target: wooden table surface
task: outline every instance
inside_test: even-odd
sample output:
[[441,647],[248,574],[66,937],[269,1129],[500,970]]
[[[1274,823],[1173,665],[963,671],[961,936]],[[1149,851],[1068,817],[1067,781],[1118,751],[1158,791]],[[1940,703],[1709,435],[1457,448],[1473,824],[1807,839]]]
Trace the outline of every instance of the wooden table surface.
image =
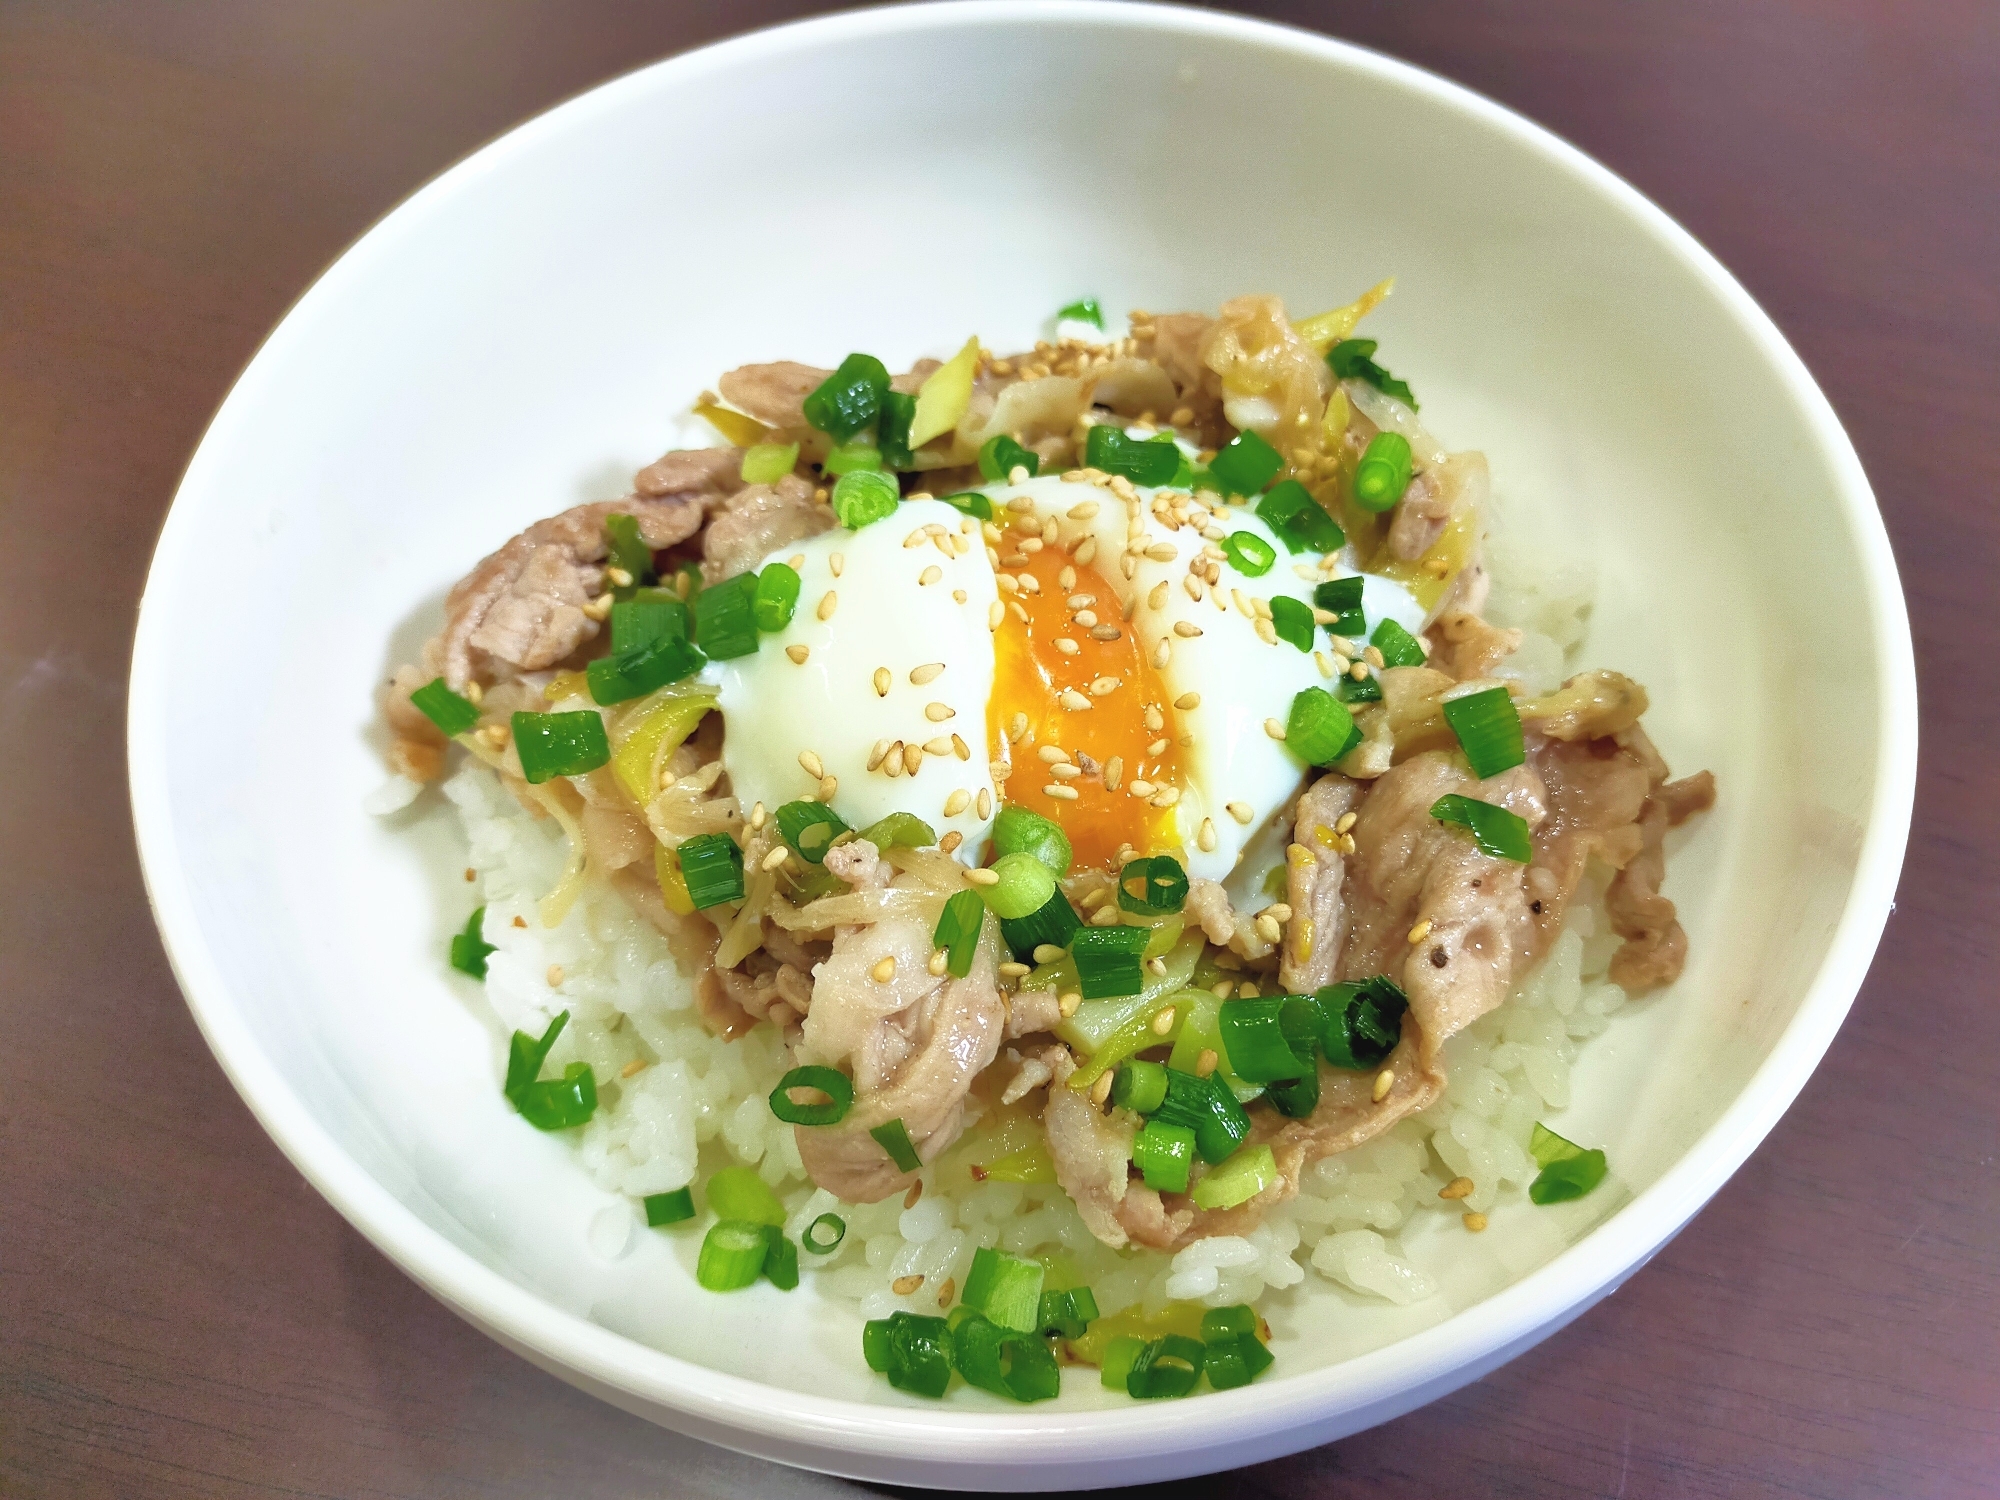
[[[702,1448],[585,1398],[494,1345],[428,1298],[325,1205],[264,1137],[207,1052],[164,964],[135,868],[122,767],[124,681],[135,602],[162,512],[207,420],[266,332],[334,254],[425,179],[524,116],[622,70],[809,4],[535,0],[0,1],[0,954],[0,1494],[7,1496],[822,1496],[862,1489]],[[2000,856],[2000,672],[2000,292],[2000,11],[1988,0],[1682,0],[1669,4],[1353,0],[1261,8],[1429,65],[1542,121],[1632,180],[1716,251],[1791,337],[1854,435],[1902,563],[1923,679],[1924,776],[1898,911],[1851,1018],[1795,1108],[1713,1204],[1616,1297],[1486,1381],[1378,1430],[1254,1470],[1164,1490],[1185,1495],[2000,1497]]]

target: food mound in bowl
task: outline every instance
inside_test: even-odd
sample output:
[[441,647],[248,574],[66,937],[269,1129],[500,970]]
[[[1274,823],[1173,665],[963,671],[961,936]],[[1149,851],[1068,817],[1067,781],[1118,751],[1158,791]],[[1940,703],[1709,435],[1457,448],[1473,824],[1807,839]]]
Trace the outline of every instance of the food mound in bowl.
[[1356,1293],[1407,1303],[1436,1289],[1393,1236],[1425,1219],[1459,1234],[1597,1189],[1607,1160],[1541,1123],[1567,1101],[1570,1058],[1625,999],[1675,979],[1687,944],[1662,888],[1666,831],[1714,800],[1708,773],[1674,782],[1641,726],[1645,689],[1610,670],[1565,675],[1589,590],[1529,555],[1489,569],[1487,467],[1480,453],[1447,453],[1420,424],[1416,396],[1353,330],[1387,289],[1295,324],[1274,297],[1242,296],[1207,314],[1133,315],[1129,337],[1103,340],[1094,302],[1063,310],[1082,335],[996,358],[977,341],[897,377],[863,353],[831,371],[786,362],[735,369],[697,406],[731,445],[673,452],[638,473],[630,497],[571,508],[504,543],[450,591],[443,629],[388,687],[393,807],[443,778],[486,901],[451,948],[514,1034],[504,1091],[528,1126],[576,1132],[587,1168],[657,1225],[703,1229],[696,1279],[714,1292],[801,1280],[860,1303],[862,1356],[898,1388],[938,1397],[954,1378],[1023,1402],[1056,1394],[1062,1362],[1097,1365],[1104,1385],[1144,1398],[1247,1383],[1272,1363],[1256,1299],[1316,1271]]

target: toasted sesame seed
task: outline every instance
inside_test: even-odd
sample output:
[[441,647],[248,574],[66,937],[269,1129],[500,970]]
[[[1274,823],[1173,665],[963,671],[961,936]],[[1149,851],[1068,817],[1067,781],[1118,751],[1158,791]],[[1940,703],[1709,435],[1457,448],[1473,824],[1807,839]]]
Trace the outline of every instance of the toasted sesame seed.
[[925,717],[932,722],[943,722],[955,717],[957,711],[942,701],[934,701],[925,705]]
[[765,825],[768,820],[768,814],[762,800],[754,804],[748,819],[748,824],[752,831],[760,831]]
[[890,745],[882,766],[884,773],[892,778],[902,776],[905,767],[904,754],[905,745],[903,741],[897,740]]
[[548,967],[545,976],[546,981],[550,988],[560,987],[564,978],[564,970],[560,964],[553,964]]
[[1090,1097],[1095,1107],[1102,1108],[1110,1094],[1115,1075],[1113,1071],[1107,1070],[1093,1084],[1090,1091]]
[[824,777],[826,773],[822,759],[818,754],[810,750],[803,750],[797,757],[798,763],[810,776],[817,780]]
[[1192,691],[1183,694],[1174,701],[1175,708],[1182,711],[1191,711],[1199,707],[1201,701],[1200,694]]
[[1264,729],[1268,737],[1282,742],[1286,737],[1286,725],[1274,717],[1264,720]]
[[821,780],[816,795],[818,800],[823,803],[830,803],[838,792],[838,778],[829,774]]
[[1215,1072],[1219,1062],[1218,1055],[1214,1049],[1204,1048],[1197,1058],[1195,1068],[1196,1077],[1206,1078]]
[[893,680],[892,674],[887,666],[875,668],[872,677],[873,688],[878,697],[886,697],[891,688]]
[[1146,548],[1143,555],[1149,560],[1163,563],[1173,561],[1179,553],[1173,544],[1166,542],[1158,542]]
[[905,743],[903,750],[903,759],[907,773],[914,776],[922,769],[922,749],[919,744],[911,743]]
[[943,804],[943,812],[945,817],[954,817],[963,812],[970,803],[970,794],[963,788],[953,789]]
[[1372,1095],[1373,1101],[1379,1103],[1387,1096],[1395,1082],[1394,1070],[1385,1068],[1377,1074],[1373,1084]]
[[991,886],[997,884],[1000,877],[995,871],[983,868],[978,868],[965,871],[965,877],[969,883],[981,886]]
[[964,739],[954,732],[949,738],[952,753],[962,761],[969,761],[971,757],[970,748]]
[[591,600],[581,607],[584,614],[594,620],[601,621],[607,618],[615,599],[613,594],[608,591]]
[[1474,1181],[1468,1176],[1457,1176],[1437,1193],[1438,1198],[1446,1200],[1460,1200],[1470,1195],[1475,1189]]
[[1241,801],[1231,801],[1225,804],[1225,809],[1239,824],[1248,825],[1254,817],[1254,809],[1248,804]]
[[1348,674],[1354,681],[1361,681],[1366,680],[1368,674],[1366,665],[1362,662],[1358,661],[1352,664]]
[[1095,537],[1087,537],[1075,547],[1073,554],[1078,565],[1087,566],[1093,564],[1097,550],[1097,542]]
[[1032,955],[1038,964],[1047,964],[1056,962],[1065,956],[1066,950],[1058,945],[1044,943],[1035,945]]
[[1416,923],[1409,931],[1407,935],[1407,942],[1413,946],[1419,944],[1429,935],[1433,928],[1431,919],[1425,918]]
[[[963,834],[955,829],[944,834],[939,841],[939,847],[945,854],[952,854],[958,849],[963,841]],[[982,790],[982,796],[986,795]]]
[[1334,825],[1334,833],[1339,834],[1345,834],[1354,826],[1358,819],[1358,814],[1351,811],[1341,815]]
[[1183,620],[1175,622],[1173,629],[1176,636],[1185,639],[1199,638],[1203,633],[1199,627],[1190,621]]
[[605,568],[605,579],[615,587],[623,588],[631,586],[634,581],[633,575],[626,569],[615,565]]
[[1243,981],[1238,984],[1238,998],[1255,998],[1259,996],[1260,992],[1258,985],[1250,981]]
[[1155,1035],[1165,1036],[1173,1030],[1177,1014],[1175,1006],[1168,1006],[1158,1013],[1149,1025],[1151,1030]]
[[837,608],[837,593],[830,589],[821,597],[816,612],[819,620],[824,621],[831,619]]
[[1279,642],[1274,626],[1270,620],[1259,618],[1254,623],[1254,629],[1259,639],[1268,645],[1275,645]]
[[871,968],[871,976],[877,983],[887,983],[893,980],[896,970],[896,961],[894,955],[886,955]]
[[620,1076],[624,1078],[630,1078],[635,1076],[646,1068],[649,1064],[643,1059],[634,1059],[627,1062],[620,1071]]
[[927,963],[927,972],[934,977],[941,977],[947,972],[949,957],[947,949],[939,948],[934,951]]
[[1067,656],[1076,656],[1080,651],[1080,646],[1076,640],[1066,637],[1055,638],[1054,643],[1058,650]]
[[[1066,513],[1066,519],[1081,522],[1094,519],[1100,511],[1100,503],[1093,499],[1083,501],[1072,507]],[[1066,473],[1064,477],[1069,479],[1070,475]]]
[[1072,780],[1081,776],[1082,772],[1079,767],[1065,760],[1052,762],[1048,765],[1048,774],[1060,780]]
[[1081,997],[1080,992],[1063,992],[1058,999],[1059,1014],[1066,1019],[1073,1016],[1080,1006]]
[[988,610],[988,622],[989,630],[997,630],[1005,618],[1005,610],[1002,602],[997,598],[990,603]]
[[1462,1223],[1467,1230],[1476,1233],[1483,1232],[1488,1226],[1487,1215],[1475,1211],[1466,1213],[1462,1217]]
[[1120,685],[1120,679],[1114,676],[1105,676],[1093,680],[1089,686],[1089,691],[1092,696],[1099,697],[1107,696],[1116,690]]
[[943,575],[941,568],[936,565],[931,565],[924,569],[918,580],[920,586],[930,586],[940,581]]
[[1379,670],[1385,667],[1385,659],[1378,647],[1371,645],[1366,648],[1362,654],[1367,663]]
[[760,868],[767,872],[774,871],[783,865],[789,856],[790,852],[789,848],[781,844],[771,849],[762,860]]
[[1268,910],[1256,916],[1253,924],[1258,934],[1266,941],[1275,944],[1282,939],[1282,928],[1279,922],[1273,918]]
[[925,1279],[922,1274],[913,1273],[896,1279],[891,1284],[893,1292],[900,1297],[912,1294],[922,1286]]
[[1074,787],[1059,783],[1052,783],[1043,787],[1043,793],[1053,799],[1067,801],[1075,801],[1079,799],[1079,792]]
[[1104,763],[1103,777],[1106,788],[1113,791],[1117,790],[1123,771],[1123,757],[1113,756]]
[[1086,710],[1091,707],[1090,699],[1073,689],[1066,689],[1059,695],[1058,702],[1065,710],[1073,712]]
[[943,736],[937,736],[925,741],[922,748],[926,754],[941,757],[954,753],[951,738]]
[[809,657],[810,649],[806,644],[796,643],[785,647],[785,655],[795,664],[804,664]]
[[1029,618],[1025,609],[1018,601],[1009,601],[1007,606],[1008,610],[1020,623],[1027,624]]
[[1145,725],[1149,732],[1157,733],[1164,728],[1164,716],[1161,710],[1155,705],[1149,704],[1146,708],[1144,716]]
[[1219,845],[1219,836],[1212,818],[1204,818],[1200,826],[1197,837],[1198,847],[1204,852],[1213,852]]
[[952,594],[954,602],[960,605],[967,604],[969,596],[966,590],[962,589],[953,589]]
[[975,799],[975,813],[982,821],[992,816],[993,800],[990,789],[981,787]]
[[1092,638],[1099,641],[1108,642],[1118,640],[1122,634],[1118,626],[1107,624],[1100,624],[1092,627],[1089,632]]
[[910,670],[909,679],[913,685],[923,686],[936,679],[945,669],[945,664],[940,661],[921,665]]
[[1018,979],[1024,977],[1031,972],[1029,965],[1011,961],[1002,963],[998,966],[997,973],[1002,979]]

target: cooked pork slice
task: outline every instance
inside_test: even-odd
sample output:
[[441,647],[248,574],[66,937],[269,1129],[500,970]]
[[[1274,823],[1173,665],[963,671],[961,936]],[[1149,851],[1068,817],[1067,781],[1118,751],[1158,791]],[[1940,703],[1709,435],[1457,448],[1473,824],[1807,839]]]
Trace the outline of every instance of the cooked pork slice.
[[803,400],[834,372],[788,360],[740,367],[721,376],[717,388],[724,400],[737,409],[776,429],[798,429],[807,426],[802,409]]
[[1292,843],[1288,851],[1287,900],[1293,914],[1287,927],[1281,956],[1280,979],[1286,991],[1300,993],[1313,991],[1334,982],[1349,926],[1345,894],[1344,833],[1336,831],[1342,817],[1354,809],[1364,792],[1362,785],[1336,772],[1322,777],[1301,796],[1295,810]]
[[635,494],[654,499],[676,496],[698,497],[708,501],[732,493],[742,486],[741,474],[742,450],[732,447],[709,447],[671,451],[636,473],[633,486]]
[[1129,1113],[1117,1110],[1108,1118],[1092,1103],[1086,1091],[1069,1087],[1075,1065],[1067,1048],[1050,1045],[1039,1056],[1048,1074],[1049,1094],[1041,1119],[1058,1181],[1071,1198],[1092,1234],[1108,1245],[1121,1248],[1129,1240],[1118,1214],[1128,1192],[1133,1123]]
[[812,484],[794,475],[786,475],[772,485],[754,485],[742,489],[725,501],[709,521],[703,537],[704,579],[712,583],[746,572],[775,550],[828,530],[839,524],[831,508],[815,502]]
[[1387,539],[1390,554],[1399,560],[1413,562],[1423,557],[1439,539],[1451,514],[1453,498],[1435,469],[1423,469],[1413,476],[1396,506]]
[[1454,609],[1440,614],[1428,627],[1426,633],[1431,650],[1426,664],[1460,681],[1491,677],[1494,669],[1518,648],[1523,637],[1520,630],[1495,627],[1470,610]]
[[1235,910],[1220,882],[1195,877],[1190,883],[1184,909],[1201,927],[1208,941],[1253,962],[1261,961],[1273,952],[1275,945],[1258,932],[1252,915]]
[[1686,959],[1686,936],[1676,918],[1674,903],[1659,893],[1665,870],[1664,837],[1668,829],[1714,804],[1715,784],[1712,773],[1704,771],[1682,781],[1656,786],[1648,796],[1639,820],[1642,847],[1614,879],[1606,894],[1606,908],[1614,929],[1627,940],[1613,956],[1609,970],[1610,979],[1635,996],[1678,979]]

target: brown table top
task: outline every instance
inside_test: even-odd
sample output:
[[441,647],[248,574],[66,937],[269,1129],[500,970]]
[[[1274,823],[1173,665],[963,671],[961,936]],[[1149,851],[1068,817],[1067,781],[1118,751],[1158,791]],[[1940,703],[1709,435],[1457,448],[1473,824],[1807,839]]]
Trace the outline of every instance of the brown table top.
[[[818,8],[788,0],[701,7],[536,0],[185,1],[0,4],[0,811],[0,1039],[0,1493],[19,1497],[828,1495],[858,1488],[702,1448],[586,1398],[489,1342],[421,1292],[323,1203],[259,1130],[205,1049],[162,958],[134,864],[122,765],[125,674],[134,606],[160,517],[203,426],[268,329],[334,254],[436,170],[532,112],[615,73],[742,26]],[[1874,482],[1905,575],[1924,681],[1924,776],[1900,906],[1850,1020],[1800,1101],[1716,1201],[1617,1296],[1497,1374],[1397,1422],[1319,1450],[1183,1489],[1191,1495],[2000,1497],[2000,1003],[1989,964],[1998,957],[2000,443],[2000,10],[1979,0],[1683,0],[1678,5],[1450,0],[1402,7],[1351,1],[1255,7],[1418,61],[1523,110],[1621,171],[1708,244],[1777,318],[1842,413]]]

